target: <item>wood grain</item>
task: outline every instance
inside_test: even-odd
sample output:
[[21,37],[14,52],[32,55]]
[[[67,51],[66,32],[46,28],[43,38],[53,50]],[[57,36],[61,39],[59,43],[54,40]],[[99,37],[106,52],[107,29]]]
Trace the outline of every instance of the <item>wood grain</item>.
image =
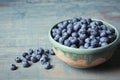
[[92,79],[99,80],[120,80],[120,58],[119,60],[120,54],[120,48],[117,49],[114,55],[109,61],[104,64],[94,68],[90,69],[76,69],[71,67],[60,60],[56,57],[57,56],[52,57],[52,63],[54,67],[54,68],[50,70],[46,70],[42,68],[44,67],[38,63],[34,64],[29,68],[22,68],[21,64],[17,64],[18,66],[18,70],[14,71],[9,71],[9,66],[11,63],[15,63],[14,59],[18,56],[21,56],[22,53],[30,48],[36,49],[37,48],[42,47],[47,48],[51,48],[50,41],[49,43],[48,36],[48,32],[51,27],[57,23],[63,20],[75,17],[81,16],[87,18],[85,17],[90,17],[104,20],[112,24],[118,28],[120,29],[119,25],[120,25],[119,20],[120,22],[120,1],[118,0],[91,0],[93,1],[85,0],[34,0],[0,0],[0,80],[94,80]]

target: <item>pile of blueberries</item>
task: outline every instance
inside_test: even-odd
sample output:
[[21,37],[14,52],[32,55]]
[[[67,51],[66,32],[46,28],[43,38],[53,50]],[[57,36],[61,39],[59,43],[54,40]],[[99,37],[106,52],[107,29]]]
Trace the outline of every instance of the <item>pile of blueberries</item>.
[[[43,66],[44,64],[44,68],[47,69],[47,70],[52,68],[53,67],[50,63],[50,59],[49,55],[55,55],[55,54],[52,49],[48,50],[50,49],[46,49],[40,48],[36,50],[30,49],[29,48],[28,52],[24,52],[22,55],[23,59],[19,57],[18,56],[15,60],[16,63],[21,63],[24,68],[32,66],[31,65],[31,63],[33,63],[40,62]],[[11,70],[15,70],[19,68],[14,64],[11,64],[10,67]]]
[[52,28],[51,33],[52,36],[54,40],[58,42],[63,45],[74,48],[84,48],[82,49],[94,48],[104,46],[112,42],[116,39],[115,30],[113,28],[106,25],[101,21],[92,20],[91,18],[83,19],[85,18],[79,17],[78,18],[74,18],[72,19],[66,20],[57,24],[57,25]]

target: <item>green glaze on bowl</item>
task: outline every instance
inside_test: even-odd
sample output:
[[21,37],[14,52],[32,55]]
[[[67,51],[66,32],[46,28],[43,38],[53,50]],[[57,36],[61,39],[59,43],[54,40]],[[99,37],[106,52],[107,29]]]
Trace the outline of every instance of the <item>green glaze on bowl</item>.
[[[65,62],[75,67],[80,68],[86,68],[95,66],[100,64],[106,61],[111,57],[114,52],[114,51],[116,48],[117,43],[118,45],[119,39],[120,34],[117,28],[108,23],[104,21],[102,21],[103,23],[109,27],[111,27],[115,29],[115,33],[117,37],[116,38],[113,42],[105,46],[101,47],[86,49],[73,48],[65,46],[57,42],[52,38],[51,34],[51,30],[52,28],[50,29],[49,34],[49,38],[52,45],[53,49],[54,50],[56,55]],[[82,64],[83,60],[85,61],[84,64]],[[56,25],[53,27],[56,27],[57,23]],[[94,20],[96,20],[95,18]],[[97,60],[98,59],[100,60]],[[104,60],[101,60],[102,59]],[[94,62],[95,61],[97,62]]]

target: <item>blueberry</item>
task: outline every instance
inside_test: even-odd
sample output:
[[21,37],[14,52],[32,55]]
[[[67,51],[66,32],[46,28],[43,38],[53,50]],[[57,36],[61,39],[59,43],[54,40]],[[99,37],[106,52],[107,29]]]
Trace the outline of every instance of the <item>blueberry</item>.
[[72,31],[73,27],[73,23],[72,25],[71,23],[67,25],[67,29],[71,29]]
[[95,30],[91,30],[90,34],[94,36],[97,36],[98,34],[99,33]]
[[95,22],[91,22],[90,25],[92,27],[96,26],[96,23]]
[[91,35],[89,38],[91,39],[95,39],[95,36]]
[[73,36],[71,37],[77,37],[80,36],[76,33],[78,32],[73,32],[71,35]]
[[106,25],[102,24],[104,25],[101,25],[101,27],[103,30],[107,30],[107,29]]
[[89,19],[86,19],[88,25],[89,24],[92,22],[91,18],[87,18]]
[[38,62],[38,59],[37,58],[32,56],[30,59],[32,60],[30,61],[34,63]]
[[86,34],[87,30],[86,32],[86,29],[80,29],[78,32],[78,34]]
[[86,49],[91,45],[89,43],[85,43],[84,46]]
[[116,36],[114,35],[109,35],[108,38],[110,41],[111,42],[113,42],[115,40]]
[[30,55],[26,52],[25,51],[22,55],[25,59],[26,55]]
[[95,21],[96,25],[100,26],[104,24],[103,23],[102,21],[96,21],[96,23]]
[[67,19],[66,21],[63,21],[64,28],[65,27],[66,27],[68,23]]
[[88,33],[90,33],[92,29],[89,27],[87,30]]
[[66,39],[69,37],[69,34],[66,32],[64,32],[62,36],[65,40]]
[[83,40],[88,36],[85,34],[80,34],[79,37],[79,38]]
[[34,53],[33,49],[29,49],[28,52],[28,54],[32,55],[30,54]]
[[81,21],[79,21],[83,24],[86,24],[87,23],[86,19],[81,19]]
[[73,18],[72,21],[74,23],[78,21],[78,19],[77,18]]
[[71,34],[72,33],[72,29],[68,28],[67,31],[68,34]]
[[109,30],[113,33],[115,33],[115,30],[114,29],[110,27]]
[[69,39],[67,39],[64,41],[64,45],[69,46],[71,45],[71,43]]
[[52,68],[52,64],[51,66],[50,62],[46,62],[44,65],[44,67],[47,71],[48,70]]
[[91,46],[94,47],[98,47],[99,45],[99,40],[97,39],[92,39],[91,42]]
[[73,45],[74,44],[78,42],[78,39],[75,37],[71,37],[70,41]]
[[49,49],[49,54],[51,55],[55,55],[54,51],[53,50],[52,48],[50,51]]
[[27,61],[22,61],[22,66],[25,67],[30,67],[30,63]]
[[100,44],[102,45],[100,46],[104,46],[108,44],[109,43],[104,42]]
[[62,32],[63,33],[67,31],[67,29],[63,29]]
[[85,29],[86,30],[87,29],[87,25],[86,24],[82,24],[81,29]]
[[107,35],[106,31],[104,30],[102,30],[100,34],[101,37],[106,37]]
[[85,41],[86,43],[90,43],[91,39],[90,38],[86,38]]
[[69,47],[76,48],[78,47],[74,44],[73,44]]
[[12,70],[12,71],[17,69],[18,68],[15,64],[11,64],[10,66],[10,70]]
[[25,59],[26,57],[26,60],[31,61],[31,55],[26,55]]
[[73,26],[73,30],[76,31],[78,31],[81,27],[80,23],[75,23],[77,24]]
[[41,57],[41,55],[36,55],[36,59],[39,61]]
[[56,35],[56,33],[54,31],[52,34],[53,39]]
[[22,62],[22,59],[18,57],[14,60],[18,63]]
[[46,58],[42,57],[40,58],[40,62],[43,66],[47,61]]
[[102,42],[107,42],[105,43],[109,42],[109,41],[108,37],[101,37],[100,40]]
[[61,32],[58,28],[56,31],[57,36],[58,34],[60,37],[62,33]]
[[54,38],[55,41],[58,41],[60,37],[59,35],[56,35]]
[[60,23],[58,24],[57,25],[57,26],[62,28],[64,26],[62,25],[64,24]]
[[64,38],[62,37],[59,38],[59,43],[63,44],[64,42]]
[[111,35],[112,33],[108,28],[106,32],[108,35]]

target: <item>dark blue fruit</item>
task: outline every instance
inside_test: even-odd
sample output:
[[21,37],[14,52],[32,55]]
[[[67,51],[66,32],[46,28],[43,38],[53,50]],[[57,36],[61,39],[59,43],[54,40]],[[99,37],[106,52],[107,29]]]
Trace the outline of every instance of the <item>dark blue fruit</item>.
[[51,55],[55,55],[54,51],[53,50],[52,48],[50,51],[49,49],[49,54]]
[[27,61],[22,61],[22,66],[25,67],[30,67],[30,63]]
[[64,42],[64,38],[62,37],[59,38],[59,43],[63,44]]
[[31,55],[26,55],[25,59],[26,57],[26,60],[31,61]]
[[69,46],[71,45],[71,43],[69,39],[67,39],[64,41],[64,45]]
[[38,59],[37,58],[32,56],[30,59],[32,60],[30,61],[34,63],[38,62]]
[[75,37],[71,37],[70,40],[71,43],[74,44],[78,42],[78,39]]
[[22,59],[18,57],[14,60],[18,63],[22,62]]
[[107,42],[105,43],[109,42],[109,39],[106,37],[101,37],[100,40],[102,42]]
[[83,40],[86,39],[87,35],[85,34],[81,34],[80,33],[79,38]]
[[29,49],[28,52],[28,54],[32,55],[32,53],[34,53],[33,49]]
[[52,64],[51,66],[50,62],[46,62],[44,65],[44,67],[47,71],[48,70],[52,68]]
[[100,36],[103,37],[107,36],[107,34],[105,30],[103,30],[102,32],[101,30]]
[[74,31],[78,31],[81,27],[80,23],[76,23],[73,27],[73,29]]
[[79,36],[77,32],[73,32],[71,35],[73,36],[71,37],[78,37]]
[[26,52],[25,51],[22,55],[25,59],[26,55],[30,55]]
[[84,46],[86,49],[90,46],[90,43],[85,43]]
[[100,46],[104,46],[109,44],[105,42],[104,42],[100,44],[102,45]]
[[15,64],[11,64],[10,66],[10,70],[12,70],[12,71],[17,69],[18,68]]
[[86,38],[85,41],[86,43],[90,43],[91,39],[90,38]]

